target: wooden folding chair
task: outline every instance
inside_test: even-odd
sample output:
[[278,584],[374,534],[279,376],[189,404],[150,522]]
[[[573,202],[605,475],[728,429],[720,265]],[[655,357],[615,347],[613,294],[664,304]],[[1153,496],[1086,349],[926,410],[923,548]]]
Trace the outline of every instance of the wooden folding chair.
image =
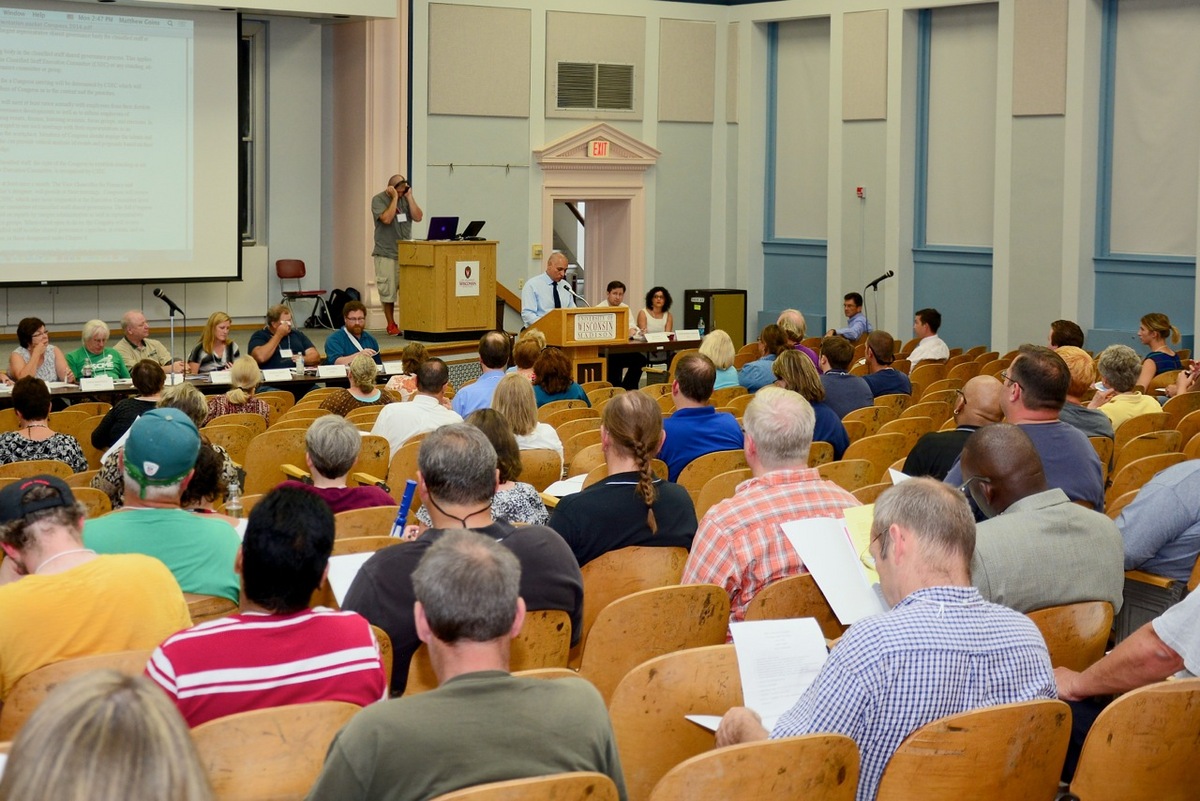
[[858,784],[859,756],[856,743],[847,736],[835,734],[813,734],[803,736],[744,743],[696,755],[675,766],[655,785],[649,801],[690,801],[703,798],[744,798],[759,801],[854,801]]
[[1114,474],[1112,483],[1105,495],[1106,501],[1113,500],[1129,491],[1139,489],[1157,473],[1169,467],[1184,461],[1188,458],[1182,453],[1168,453],[1154,456],[1144,457],[1131,462],[1118,473]]
[[945,363],[942,363],[926,360],[916,366],[912,371],[909,379],[924,386],[927,386],[935,381],[941,380],[947,378],[948,373],[948,369]]
[[191,735],[217,801],[261,801],[265,799],[301,799],[308,793],[321,771],[326,753],[335,735],[360,709],[357,705],[341,702],[325,701],[249,711],[216,719],[192,728]]
[[620,680],[633,667],[652,657],[679,650],[724,643],[729,621],[729,596],[721,586],[696,584],[661,587],[642,591],[614,601],[601,611],[591,628],[581,656],[580,675],[593,683],[607,701]]
[[754,595],[746,609],[745,620],[763,620],[811,617],[816,619],[827,639],[838,639],[848,627],[841,624],[812,575],[806,574],[787,577],[771,583]]
[[128,650],[64,660],[34,670],[17,680],[14,684],[0,712],[0,741],[11,741],[34,711],[57,686],[79,675],[97,670],[111,669],[126,675],[142,675],[151,655],[152,650]]
[[[712,750],[716,741],[713,733],[685,719],[687,714],[722,715],[731,708],[743,704],[741,681],[734,645],[722,645],[679,651],[654,658],[637,665],[624,676],[612,694],[609,710],[630,801],[647,801],[654,787],[667,772],[687,759]],[[704,793],[699,798],[714,798]]]
[[238,603],[227,598],[216,596],[191,593],[184,593],[193,625],[210,620],[221,618],[237,612],[239,608]]
[[1163,412],[1171,417],[1171,427],[1181,431],[1180,424],[1184,418],[1200,409],[1200,392],[1185,392],[1167,400],[1163,407]]
[[335,527],[335,541],[360,537],[389,536],[396,516],[399,510],[399,505],[387,506],[369,507],[343,511],[334,515]]
[[722,500],[734,497],[736,486],[752,477],[752,471],[747,467],[732,470],[716,474],[705,483],[698,494],[695,504],[697,520],[702,519],[711,507]]
[[892,409],[897,417],[906,408],[913,403],[913,397],[908,394],[897,394],[888,394],[875,397],[873,405]]
[[567,410],[583,409],[590,408],[587,401],[575,399],[567,400],[552,401],[538,407],[538,418],[539,422],[549,423],[553,425],[550,418],[555,414],[562,411]]
[[1166,429],[1159,431],[1152,431],[1129,440],[1116,455],[1113,468],[1114,475],[1120,472],[1125,466],[1139,458],[1167,453],[1180,452],[1182,448],[1182,435],[1174,429]]
[[1114,440],[1114,452],[1119,454],[1124,446],[1134,438],[1150,432],[1163,430],[1171,426],[1171,415],[1164,412],[1139,415],[1129,419],[1116,428]]
[[744,451],[741,449],[716,451],[696,457],[681,470],[676,479],[676,483],[685,488],[695,504],[705,483],[714,476],[732,470],[748,468]]
[[1088,438],[1099,458],[1102,470],[1102,476],[1106,482],[1109,474],[1113,459],[1114,447],[1114,439],[1102,436],[1090,436]]
[[1105,601],[1088,601],[1051,607],[1025,613],[1037,625],[1048,647],[1052,664],[1055,668],[1062,666],[1081,672],[1104,656],[1114,614],[1112,605]]
[[978,345],[972,347],[965,352],[965,355],[967,355],[974,359],[976,359],[988,350],[987,345]]
[[985,351],[976,355],[975,360],[982,365],[986,365],[991,362],[1000,358],[1000,352],[985,349]]
[[539,421],[547,423],[557,430],[564,423],[575,420],[591,418],[600,419],[601,415],[598,410],[584,406],[581,401],[570,401],[570,402],[582,404],[577,408],[563,409],[548,415],[547,419]]
[[661,383],[657,384],[647,384],[639,388],[639,391],[645,392],[655,399],[663,395],[670,395],[672,390],[672,383]]
[[1139,491],[1137,488],[1124,493],[1110,501],[1106,501],[1105,508],[1105,514],[1111,519],[1115,521],[1120,515],[1124,508],[1135,499]]
[[0,478],[6,478],[19,479],[42,474],[51,475],[65,479],[73,474],[71,467],[64,462],[54,459],[44,459],[16,462],[0,465]]
[[979,375],[986,375],[998,378],[1000,373],[1008,369],[1012,359],[997,358],[983,364],[980,371]]
[[834,450],[831,443],[820,441],[814,441],[810,447],[808,462],[808,467],[814,467],[834,461]]
[[962,389],[965,383],[963,380],[950,377],[933,382],[924,387],[924,392],[920,398],[914,398],[915,401],[925,401],[934,400],[928,397],[932,393],[948,390]]
[[593,772],[572,772],[483,784],[438,796],[430,801],[573,801],[617,801],[619,796],[615,783],[606,775]]
[[736,411],[735,416],[741,418],[745,413],[747,407],[754,397],[754,395],[748,393],[743,395],[736,395],[725,403],[725,406]]
[[862,504],[870,504],[875,502],[882,493],[893,486],[890,480],[863,486],[851,491],[855,498]]
[[270,410],[268,426],[274,423],[295,404],[295,398],[291,392],[282,390],[272,390],[255,393],[255,397],[267,403]]
[[243,491],[247,494],[261,494],[269,491],[286,478],[280,467],[284,464],[305,465],[305,430],[282,428],[269,430],[253,438],[247,451],[243,465],[246,475]]
[[305,408],[293,407],[272,422],[269,429],[289,424],[302,423],[309,425],[318,418],[334,413],[330,410],[314,406]]
[[980,374],[982,369],[982,365],[973,359],[967,359],[966,361],[950,367],[947,373],[947,379],[956,379],[964,383],[974,377]]
[[564,445],[573,437],[586,431],[598,431],[602,420],[598,417],[586,417],[562,423],[555,429]]
[[848,438],[851,443],[866,436],[867,427],[865,423],[853,420],[849,421],[843,420],[843,426],[847,433]]
[[708,401],[708,405],[716,407],[722,407],[730,405],[729,402],[735,398],[750,394],[746,388],[739,386],[732,386],[714,390]]
[[599,426],[578,432],[569,438],[563,440],[563,461],[566,465],[570,465],[575,456],[585,447],[601,444]]
[[385,475],[390,465],[391,458],[389,442],[385,437],[378,435],[365,434],[361,438],[360,454],[352,466],[349,474],[364,473],[374,476],[380,476]]
[[[407,480],[417,480],[417,460],[422,440],[413,438],[405,441],[391,458],[386,474],[386,483],[394,500],[399,504],[403,496]],[[415,520],[411,515],[414,515],[419,507],[418,497],[414,495],[414,503],[410,511],[410,520]]]
[[[570,617],[564,610],[540,610],[527,612],[521,631],[511,642],[510,659],[510,671],[518,671],[546,668],[566,668],[569,659],[571,632]],[[435,689],[439,685],[430,659],[428,646],[422,642],[411,658],[404,695],[408,696]]]
[[93,415],[89,416],[84,413],[83,418],[72,418],[59,425],[51,422],[51,428],[58,432],[74,437],[79,444],[90,469],[99,469],[105,451],[92,445],[92,434],[104,418],[104,415]]
[[94,477],[99,474],[99,470],[95,469],[73,474],[64,479],[65,483],[72,488],[83,488],[90,487]]
[[900,413],[896,410],[889,406],[869,406],[850,411],[842,418],[843,424],[856,422],[861,423],[865,426],[865,436],[874,435],[884,423],[897,419]]
[[959,801],[964,798],[1015,799],[1054,799],[1071,731],[1071,710],[1063,701],[1042,699],[982,708],[938,719],[913,731],[895,751],[884,770],[876,797],[877,801],[908,801],[917,787],[922,801]]
[[556,450],[547,449],[525,449],[519,451],[522,467],[520,480],[531,485],[540,492],[562,477],[563,461]]
[[599,403],[607,401],[616,395],[624,393],[626,390],[621,387],[614,387],[610,386],[608,387],[598,388],[590,390],[584,390],[591,405],[594,407]]
[[[253,428],[241,425],[225,424],[226,417],[219,417],[217,422],[204,427],[199,431],[210,443],[224,449],[236,464],[244,464],[250,443],[257,434]],[[261,417],[254,415],[260,422],[264,422]]]
[[267,427],[267,421],[260,415],[250,412],[240,412],[222,415],[209,423],[206,427],[231,425],[250,429],[254,435],[263,433]]
[[923,401],[910,406],[900,415],[901,419],[917,417],[927,417],[933,420],[935,428],[939,427],[947,420],[951,418],[952,412],[950,403],[939,401]]
[[610,381],[604,380],[599,380],[595,381],[590,381],[579,384],[585,393],[585,394],[598,389],[610,388],[614,386]]
[[349,422],[356,424],[363,423],[373,425],[386,405],[370,405],[354,409],[345,415],[345,419]]
[[923,417],[910,417],[891,421],[881,426],[878,434],[897,433],[905,437],[904,453],[912,450],[916,443],[924,434],[932,432],[935,428],[934,422],[931,418]]
[[866,437],[851,443],[844,453],[841,462],[863,458],[872,463],[874,469],[870,474],[868,483],[878,483],[892,463],[906,454],[906,438],[903,434],[885,433]]
[[872,483],[872,477],[877,469],[869,459],[844,459],[820,465],[816,468],[822,478],[836,484],[849,492]]
[[573,457],[568,465],[567,473],[570,477],[588,473],[597,467],[606,463],[601,445],[597,443],[583,447]]
[[1099,714],[1085,739],[1070,790],[1072,796],[1080,801],[1185,801],[1196,796],[1196,734],[1200,729],[1200,679],[1190,678],[1161,682],[1137,689],[1120,696]]
[[112,503],[108,495],[102,491],[90,487],[73,487],[73,494],[77,502],[84,505],[87,519],[96,518],[112,511]]

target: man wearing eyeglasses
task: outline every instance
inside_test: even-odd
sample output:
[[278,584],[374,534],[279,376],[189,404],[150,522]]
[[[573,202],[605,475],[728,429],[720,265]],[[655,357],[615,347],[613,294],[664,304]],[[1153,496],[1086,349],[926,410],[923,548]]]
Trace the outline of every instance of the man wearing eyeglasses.
[[374,226],[374,248],[372,253],[376,276],[376,287],[387,323],[387,334],[392,336],[399,335],[399,330],[394,315],[398,284],[397,241],[412,239],[412,221],[420,222],[423,218],[423,212],[413,196],[412,187],[403,175],[393,175],[389,180],[386,189],[372,198],[371,209]]
[[325,342],[326,364],[334,365],[338,364],[347,365],[361,352],[370,355],[377,364],[382,364],[378,341],[365,329],[366,307],[361,301],[347,301],[343,309],[344,326],[329,337]]
[[952,413],[957,427],[950,431],[933,431],[922,436],[910,452],[903,467],[903,472],[910,476],[928,476],[942,481],[959,458],[967,438],[980,427],[996,423],[1003,419],[1000,398],[1003,386],[999,380],[991,376],[976,376],[968,381],[962,390],[958,390]]
[[[1083,501],[1096,511],[1104,511],[1104,485],[1099,457],[1087,437],[1077,429],[1059,419],[1060,411],[1065,403],[1070,382],[1070,371],[1063,359],[1047,347],[1027,344],[1021,346],[1009,368],[999,374],[1002,384],[1001,405],[1006,421],[1018,426],[1028,435],[1040,457],[1048,486],[1062,489],[1071,501]],[[950,469],[945,481],[956,486],[963,482],[961,463]]]

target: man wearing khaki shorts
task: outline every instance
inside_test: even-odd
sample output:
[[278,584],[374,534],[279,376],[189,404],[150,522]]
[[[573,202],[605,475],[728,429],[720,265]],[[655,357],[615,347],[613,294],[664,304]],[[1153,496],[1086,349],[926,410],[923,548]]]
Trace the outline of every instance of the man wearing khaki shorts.
[[412,221],[420,222],[423,218],[423,211],[416,202],[406,178],[401,175],[393,175],[389,180],[386,189],[372,198],[371,208],[374,225],[374,244],[373,255],[376,278],[376,286],[386,320],[388,335],[396,335],[400,332],[394,315],[397,292],[397,240],[411,239]]

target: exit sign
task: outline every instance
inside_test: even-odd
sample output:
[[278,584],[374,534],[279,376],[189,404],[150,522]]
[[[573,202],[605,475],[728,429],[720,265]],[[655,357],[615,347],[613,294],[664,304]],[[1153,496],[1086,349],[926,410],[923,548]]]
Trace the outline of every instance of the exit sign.
[[608,157],[610,142],[606,140],[593,140],[588,143],[588,157],[603,158]]

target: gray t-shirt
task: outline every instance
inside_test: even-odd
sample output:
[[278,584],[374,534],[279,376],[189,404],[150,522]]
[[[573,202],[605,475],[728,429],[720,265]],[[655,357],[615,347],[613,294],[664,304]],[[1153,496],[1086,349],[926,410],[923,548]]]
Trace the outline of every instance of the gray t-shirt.
[[1180,678],[1200,675],[1200,592],[1195,592],[1190,594],[1182,601],[1169,609],[1152,622],[1155,633],[1173,650],[1184,659],[1185,670],[1178,674]]
[[397,240],[411,239],[412,225],[407,197],[399,197],[396,214],[391,224],[384,224],[378,217],[389,207],[391,200],[386,190],[374,196],[371,203],[371,208],[374,225],[374,247],[372,255],[393,258],[397,257]]

